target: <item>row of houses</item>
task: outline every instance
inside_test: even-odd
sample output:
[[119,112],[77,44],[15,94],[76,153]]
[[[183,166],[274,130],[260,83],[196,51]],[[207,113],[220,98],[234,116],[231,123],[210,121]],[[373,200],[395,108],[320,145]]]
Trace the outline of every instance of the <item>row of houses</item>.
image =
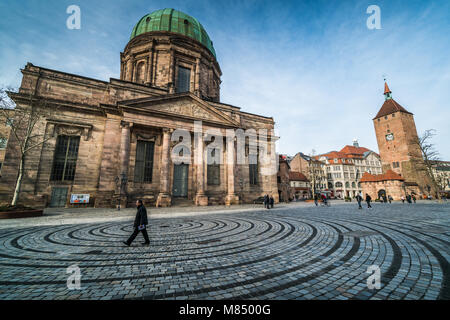
[[[399,183],[402,178],[393,172],[383,173],[381,160],[379,154],[367,148],[359,146],[358,140],[354,140],[352,145],[347,145],[339,151],[331,151],[327,153],[318,155],[309,155],[299,152],[294,156],[279,155],[278,188],[280,201],[290,201],[310,199],[316,194],[324,194],[328,197],[340,199],[351,198],[364,193],[362,183],[375,182],[379,184]],[[442,190],[450,191],[450,162],[442,161],[436,161],[434,168],[434,174]],[[376,181],[372,181],[373,177],[377,177]],[[376,193],[377,197],[381,196]]]

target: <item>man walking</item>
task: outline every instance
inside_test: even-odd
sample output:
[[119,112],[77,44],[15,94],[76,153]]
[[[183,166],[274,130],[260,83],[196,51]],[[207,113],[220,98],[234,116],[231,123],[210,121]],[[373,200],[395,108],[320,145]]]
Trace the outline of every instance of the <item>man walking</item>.
[[273,208],[274,206],[274,199],[272,195],[271,195],[269,199],[270,208]]
[[316,193],[314,196],[314,202],[317,207],[318,205],[318,197]]
[[269,204],[269,196],[266,194],[264,197],[264,206],[266,209],[270,209]]
[[146,227],[148,224],[147,211],[144,205],[143,204],[142,200],[137,200],[136,203],[137,209],[137,213],[134,222],[134,231],[128,240],[123,242],[125,245],[130,246],[134,239],[135,239],[139,232],[142,232],[145,241],[142,245],[149,245],[150,243]]
[[357,194],[356,197],[357,203],[358,201],[358,207],[359,205],[358,209],[362,209],[362,205],[361,204],[362,200],[363,200],[361,195],[359,194]]
[[372,208],[370,202],[371,202],[371,198],[369,194],[366,194],[366,200],[368,207],[368,208]]

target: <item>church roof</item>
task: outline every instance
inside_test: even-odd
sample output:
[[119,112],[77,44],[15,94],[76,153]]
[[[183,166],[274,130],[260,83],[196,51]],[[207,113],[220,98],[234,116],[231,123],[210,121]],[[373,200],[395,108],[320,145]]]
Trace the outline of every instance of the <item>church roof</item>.
[[385,116],[396,112],[401,112],[405,113],[412,114],[412,113],[408,111],[394,100],[393,98],[385,100],[385,101],[374,119],[374,120]]
[[387,170],[386,173],[381,174],[377,175],[369,174],[371,173],[365,172],[362,176],[360,182],[378,182],[382,181],[395,180],[404,181],[405,179],[400,175],[391,170]]
[[175,9],[166,8],[166,9],[157,10],[142,17],[134,27],[130,37],[130,40],[144,33],[158,31],[166,31],[181,34],[189,37],[201,43],[216,57],[216,53],[214,49],[213,44],[206,31],[197,19]]

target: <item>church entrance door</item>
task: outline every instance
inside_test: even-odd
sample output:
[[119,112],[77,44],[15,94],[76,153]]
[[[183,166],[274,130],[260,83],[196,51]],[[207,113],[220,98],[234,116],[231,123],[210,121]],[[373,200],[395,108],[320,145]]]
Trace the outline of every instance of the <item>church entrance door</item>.
[[177,165],[174,165],[174,171],[173,188],[172,195],[175,197],[187,197],[188,191],[188,165],[186,164],[181,164]]

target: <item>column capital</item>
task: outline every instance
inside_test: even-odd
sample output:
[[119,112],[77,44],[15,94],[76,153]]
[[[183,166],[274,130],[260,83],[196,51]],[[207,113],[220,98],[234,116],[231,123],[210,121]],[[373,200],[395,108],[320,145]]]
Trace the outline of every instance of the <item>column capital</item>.
[[120,124],[121,127],[124,128],[131,128],[133,125],[133,123],[125,121],[122,120]]

